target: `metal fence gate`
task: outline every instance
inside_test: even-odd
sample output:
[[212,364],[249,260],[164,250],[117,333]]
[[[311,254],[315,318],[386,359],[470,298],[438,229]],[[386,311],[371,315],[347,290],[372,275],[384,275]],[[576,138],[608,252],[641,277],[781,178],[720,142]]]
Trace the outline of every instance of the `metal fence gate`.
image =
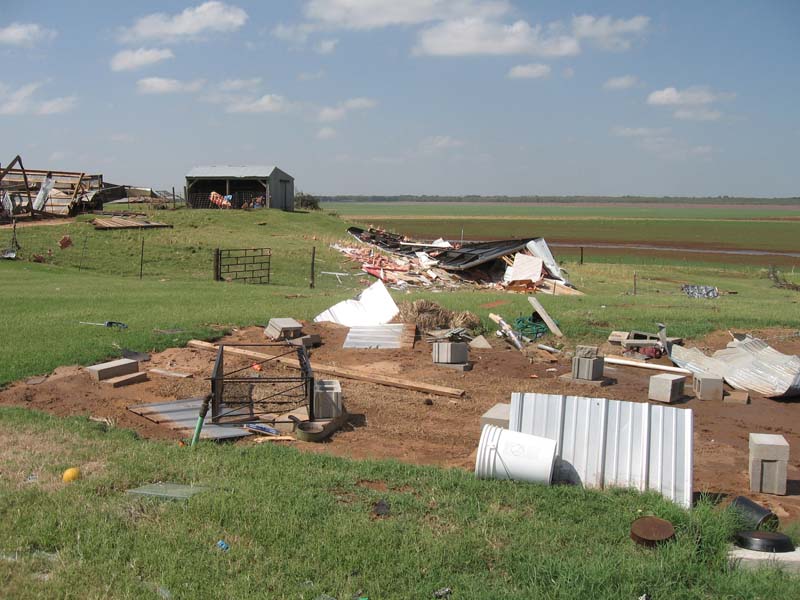
[[218,249],[214,253],[214,281],[225,281],[238,280],[247,283],[256,283],[261,284],[270,282],[271,248],[229,249]]

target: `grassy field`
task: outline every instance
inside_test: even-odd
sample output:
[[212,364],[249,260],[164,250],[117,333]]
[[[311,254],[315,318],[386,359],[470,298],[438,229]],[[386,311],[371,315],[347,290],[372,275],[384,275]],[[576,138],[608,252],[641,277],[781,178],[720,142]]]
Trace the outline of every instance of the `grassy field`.
[[[555,598],[634,599],[648,593],[653,598],[797,598],[797,579],[775,572],[729,571],[724,551],[736,524],[732,514],[702,503],[689,513],[655,495],[624,491],[598,492],[567,486],[550,487],[475,479],[470,473],[385,462],[356,462],[267,445],[243,447],[203,443],[196,451],[166,443],[137,441],[132,435],[78,418],[63,420],[19,409],[0,409],[0,435],[4,440],[0,502],[5,518],[0,521],[0,579],[3,598],[62,598],[359,598],[388,599],[433,598],[434,591],[449,586],[454,600]],[[658,549],[640,549],[628,537],[631,520],[650,513],[673,521],[677,540]],[[209,489],[185,502],[135,498],[124,491],[156,480],[205,486]],[[77,463],[84,466],[85,478],[68,485],[60,483],[60,471]],[[374,518],[371,507],[381,498],[390,504],[390,516]],[[229,551],[217,549],[219,539],[228,543]]]
[[[260,225],[262,217],[217,211],[180,211],[158,215],[175,223],[175,229],[158,229],[141,232],[97,231],[85,223],[20,229],[22,253],[54,247],[50,265],[21,261],[0,263],[0,303],[11,310],[0,311],[0,335],[14,349],[0,364],[0,384],[48,371],[62,364],[87,364],[119,354],[121,348],[146,351],[178,345],[193,337],[212,337],[237,326],[266,323],[274,315],[309,319],[339,300],[353,296],[363,287],[360,276],[345,277],[340,285],[335,277],[318,274],[316,289],[308,289],[311,245],[318,246],[317,271],[347,271],[356,267],[343,263],[341,255],[326,246],[343,236],[346,223],[326,215],[268,214],[269,226]],[[697,266],[629,265],[617,263],[565,264],[574,283],[588,294],[584,297],[545,297],[541,299],[571,339],[601,340],[613,329],[652,329],[654,322],[666,322],[677,336],[696,337],[717,329],[800,325],[799,313],[786,308],[797,304],[797,292],[774,289],[764,270],[755,267],[724,265]],[[274,283],[262,286],[211,281],[212,247],[232,239],[236,246],[265,245],[274,248]],[[425,295],[453,308],[473,310],[489,325],[488,312],[478,306],[501,298],[512,302],[500,312],[511,318],[529,311],[525,296],[467,290],[448,294],[424,293],[409,296],[395,292],[397,301]],[[712,285],[737,293],[708,302],[686,298],[680,290],[682,282]],[[129,324],[127,331],[83,325],[79,321],[103,322],[111,319]],[[141,235],[146,237],[144,279],[138,280]],[[72,236],[75,244],[62,252],[55,243],[65,232]],[[83,240],[88,242],[82,270],[78,271]],[[638,295],[632,296],[634,270],[639,274]],[[156,330],[182,329],[178,334],[160,334]]]
[[594,205],[562,204],[558,205],[548,204],[455,202],[322,202],[321,209],[349,217],[374,217],[378,216],[393,217],[443,217],[454,216],[458,218],[477,217],[522,217],[537,218],[545,217],[570,219],[581,218],[626,218],[710,220],[741,219],[751,220],[785,218],[800,218],[800,203],[780,207],[768,205],[763,207],[743,206],[709,206],[703,205],[680,211],[673,206],[661,207],[650,204],[642,205],[631,204],[598,206]]
[[[341,600],[359,592],[370,598],[431,598],[434,590],[451,586],[455,598],[636,598],[647,592],[654,598],[796,597],[796,581],[778,574],[729,572],[723,552],[734,525],[730,515],[705,504],[688,513],[653,495],[475,481],[470,473],[381,462],[356,462],[300,453],[290,448],[204,444],[195,452],[166,443],[145,441],[82,419],[59,419],[20,409],[0,409],[0,511],[0,596],[19,598],[57,597],[172,598],[228,597],[317,598],[324,593]],[[0,365],[0,385],[66,364],[87,364],[120,355],[120,348],[147,351],[182,345],[192,337],[212,338],[235,326],[262,324],[275,315],[306,319],[363,288],[360,277],[317,276],[317,288],[309,290],[310,247],[317,245],[318,271],[353,270],[327,244],[345,237],[346,222],[325,214],[245,213],[214,211],[159,212],[157,218],[176,228],[138,232],[98,232],[86,223],[19,229],[23,257],[43,253],[48,264],[0,261],[0,333],[6,351]],[[774,288],[762,269],[742,265],[672,266],[566,262],[570,276],[586,297],[541,296],[541,301],[561,325],[570,343],[604,339],[612,329],[652,329],[656,321],[666,322],[671,334],[692,337],[717,329],[800,328],[799,294]],[[262,286],[211,281],[211,252],[214,247],[270,246],[274,252],[274,283]],[[447,293],[393,293],[398,302],[426,296],[451,308],[474,310],[488,327],[490,310],[510,318],[530,312],[525,296],[467,290]],[[638,550],[627,537],[630,520],[646,513],[673,519],[680,533],[675,543],[654,551]],[[125,489],[154,481],[206,484],[211,490],[183,504],[137,499],[124,494]],[[734,292],[712,301],[691,300],[680,292],[681,283],[710,284]],[[82,465],[87,477],[67,487],[57,479],[64,467]],[[375,520],[369,510],[380,497],[391,502],[392,517]],[[121,332],[78,322],[120,320],[130,327]],[[144,278],[138,280],[140,243],[145,238]],[[383,481],[388,491],[377,492],[359,481]],[[56,242],[67,233],[75,245],[60,251]],[[219,538],[231,544],[229,553],[215,549]],[[505,299],[509,304],[489,309],[479,305]],[[638,295],[631,295],[634,269],[638,272]]]

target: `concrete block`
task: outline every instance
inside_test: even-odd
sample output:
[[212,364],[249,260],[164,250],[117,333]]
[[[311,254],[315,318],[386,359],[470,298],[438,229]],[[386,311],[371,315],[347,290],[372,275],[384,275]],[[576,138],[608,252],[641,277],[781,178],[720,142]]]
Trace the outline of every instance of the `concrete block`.
[[584,358],[596,358],[599,356],[599,352],[598,347],[594,346],[590,346],[578,345],[575,351],[575,357]]
[[436,363],[437,366],[448,368],[465,372],[473,370],[473,364],[468,362],[466,363]]
[[787,483],[787,472],[788,462],[785,460],[766,460],[758,458],[751,458],[749,462],[749,468],[750,488],[752,492],[779,495],[786,495]]
[[749,443],[750,459],[756,458],[761,459],[768,460],[789,461],[790,447],[784,436],[777,434],[755,433],[749,433]]
[[503,428],[508,430],[510,419],[510,404],[506,403],[497,403],[481,416],[480,422],[481,428],[486,425],[491,425]]
[[469,342],[469,347],[477,349],[492,349],[491,345],[488,341],[483,335],[479,335]]
[[116,360],[87,367],[85,368],[92,376],[96,380],[101,381],[137,372],[139,369],[139,364],[137,361],[125,358]]
[[584,358],[576,356],[572,360],[572,372],[571,374],[573,379],[578,379],[595,381],[603,379],[604,360],[602,357],[588,358]]
[[723,399],[723,378],[709,375],[701,375],[695,374],[693,378],[693,390],[696,397],[700,400],[718,401]]
[[737,390],[726,393],[723,398],[723,402],[727,404],[733,404],[746,405],[750,404],[750,397],[748,392],[743,390]]
[[616,379],[605,377],[596,380],[582,379],[577,379],[573,378],[571,373],[565,373],[558,377],[562,382],[595,387],[602,387],[616,384],[617,383]]
[[110,384],[115,388],[149,380],[146,372],[135,372],[104,380],[104,383]]
[[271,318],[265,330],[265,335],[271,339],[276,341],[296,338],[302,335],[302,324],[292,318]]
[[342,415],[343,409],[341,385],[338,380],[316,380],[314,394],[314,415],[315,419],[334,419]]
[[684,389],[686,376],[665,373],[652,376],[649,383],[648,399],[665,403],[671,403],[676,401],[684,395]]
[[309,334],[299,337],[295,338],[288,341],[289,344],[296,345],[301,345],[308,349],[321,345],[321,336],[318,334]]
[[793,552],[773,553],[767,552],[761,552],[732,546],[728,553],[728,559],[729,563],[732,567],[750,570],[754,570],[764,568],[777,568],[785,571],[789,573],[796,573],[800,574],[800,548],[795,549]]
[[432,355],[434,363],[439,363],[462,364],[468,362],[469,352],[469,347],[467,343],[459,342],[437,342],[432,345]]

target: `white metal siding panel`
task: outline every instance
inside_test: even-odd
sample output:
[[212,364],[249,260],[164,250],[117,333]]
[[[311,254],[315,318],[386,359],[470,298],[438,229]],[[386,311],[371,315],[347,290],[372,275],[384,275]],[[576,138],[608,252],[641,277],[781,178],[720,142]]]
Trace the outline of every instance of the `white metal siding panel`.
[[692,500],[692,411],[688,409],[587,397],[514,393],[512,397],[509,429],[556,440],[556,453],[560,460],[555,478],[583,484],[588,487],[628,487],[640,490],[653,490],[678,503],[688,507]]

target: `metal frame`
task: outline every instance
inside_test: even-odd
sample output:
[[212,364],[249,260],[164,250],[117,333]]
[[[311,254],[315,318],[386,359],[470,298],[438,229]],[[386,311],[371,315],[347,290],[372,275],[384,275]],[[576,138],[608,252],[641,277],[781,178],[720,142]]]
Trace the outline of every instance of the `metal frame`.
[[[309,419],[314,420],[314,375],[306,348],[301,345],[296,346],[286,343],[264,343],[260,344],[234,344],[220,345],[211,377],[211,414],[213,423],[219,423],[225,418],[243,421],[251,421],[260,416],[275,413],[264,409],[265,405],[297,405],[305,403],[308,407]],[[280,353],[263,360],[258,360],[244,367],[225,372],[225,347],[249,348],[269,348]],[[242,372],[251,369],[253,365],[265,365],[271,363],[278,363],[278,359],[295,353],[300,366],[300,374],[296,376],[284,376],[280,377],[261,375],[257,376],[243,375]],[[250,386],[247,400],[233,400],[225,398],[225,389],[228,384],[246,384]],[[254,399],[253,392],[257,386],[273,388],[270,394],[264,398]]]

